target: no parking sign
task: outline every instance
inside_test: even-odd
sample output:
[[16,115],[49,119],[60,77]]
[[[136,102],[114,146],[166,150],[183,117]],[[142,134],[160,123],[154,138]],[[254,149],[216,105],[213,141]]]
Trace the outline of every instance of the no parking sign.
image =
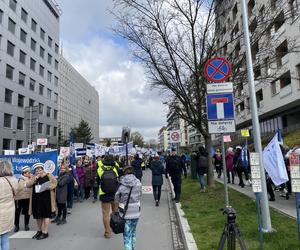
[[180,136],[181,138],[180,134],[180,130],[173,130],[171,131],[170,132],[170,143],[178,143],[181,141],[180,138],[181,140]]

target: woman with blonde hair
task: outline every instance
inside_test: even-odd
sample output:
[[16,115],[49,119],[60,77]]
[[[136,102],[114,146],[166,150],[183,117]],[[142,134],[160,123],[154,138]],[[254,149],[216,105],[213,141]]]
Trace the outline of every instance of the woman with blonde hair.
[[30,198],[29,214],[33,213],[33,217],[37,220],[38,231],[33,237],[33,239],[41,240],[48,237],[48,228],[50,220],[52,213],[56,211],[55,194],[55,189],[57,185],[57,181],[55,177],[51,174],[44,172],[44,163],[37,163],[32,166],[35,172],[34,177],[29,180],[26,184],[26,188],[32,187],[32,194]]
[[0,161],[0,218],[0,249],[5,250],[9,250],[9,238],[8,233],[12,230],[14,226],[15,206],[14,201],[14,197],[18,187],[17,180],[13,176],[13,172],[11,164],[7,161]]

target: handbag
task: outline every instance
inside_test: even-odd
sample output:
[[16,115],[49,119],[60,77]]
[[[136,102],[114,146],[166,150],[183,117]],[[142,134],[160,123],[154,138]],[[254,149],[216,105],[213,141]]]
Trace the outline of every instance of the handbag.
[[124,231],[125,225],[126,219],[125,221],[125,216],[127,211],[130,198],[133,187],[131,187],[126,203],[124,210],[124,212],[122,216],[120,216],[119,212],[115,212],[111,213],[110,222],[110,226],[115,234],[123,233]]
[[13,194],[13,198],[17,197],[16,196],[16,194],[14,188],[12,186],[11,182],[5,177],[4,176],[5,179],[8,183],[11,189]]

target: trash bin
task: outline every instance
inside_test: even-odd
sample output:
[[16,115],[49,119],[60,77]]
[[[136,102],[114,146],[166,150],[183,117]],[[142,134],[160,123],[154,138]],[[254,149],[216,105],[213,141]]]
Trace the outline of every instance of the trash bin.
[[196,160],[192,158],[191,161],[191,175],[192,179],[197,179],[197,162]]

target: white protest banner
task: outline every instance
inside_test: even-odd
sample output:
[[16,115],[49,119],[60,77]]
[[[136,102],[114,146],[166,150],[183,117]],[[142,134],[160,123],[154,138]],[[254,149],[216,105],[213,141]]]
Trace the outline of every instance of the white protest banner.
[[86,155],[92,158],[93,158],[94,154],[94,150],[90,149],[86,149]]
[[38,138],[37,141],[37,145],[39,145],[46,146],[48,143],[48,139],[46,138]]
[[15,151],[13,150],[4,150],[4,155],[14,155],[15,153]]
[[80,149],[84,147],[83,143],[74,143],[74,145],[75,149],[81,148]]
[[263,159],[264,167],[270,177],[276,186],[278,186],[288,181],[288,177],[284,160],[280,147],[278,140],[278,137],[277,132],[276,134],[271,141],[265,148],[263,152]]
[[70,153],[70,148],[68,147],[60,147],[60,154],[58,154],[64,157],[68,157]]
[[18,154],[21,155],[26,154],[30,154],[30,150],[27,148],[19,148],[18,150]]

